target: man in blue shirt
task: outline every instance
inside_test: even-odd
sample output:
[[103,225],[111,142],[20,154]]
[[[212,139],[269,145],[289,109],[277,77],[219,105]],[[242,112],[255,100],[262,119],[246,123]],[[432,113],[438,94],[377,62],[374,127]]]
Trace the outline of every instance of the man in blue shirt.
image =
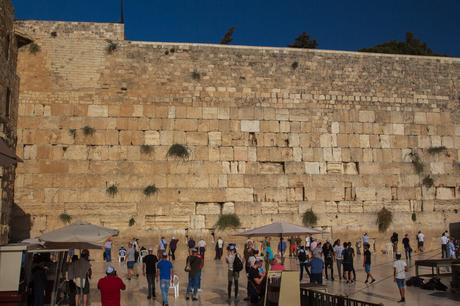
[[322,259],[318,257],[312,257],[314,258],[310,261],[311,271],[310,282],[312,283],[316,283],[322,285],[322,275],[324,268],[324,263]]
[[163,301],[163,305],[167,306],[168,304],[168,292],[170,284],[173,280],[174,273],[173,270],[173,266],[171,262],[167,259],[167,253],[163,251],[161,258],[161,259],[157,264],[157,268],[159,271],[159,273],[157,273],[157,280],[159,280],[160,284],[160,288],[162,296]]
[[287,248],[287,244],[285,240],[281,236],[280,241],[278,244],[278,253],[282,256],[280,257],[284,258],[284,254]]

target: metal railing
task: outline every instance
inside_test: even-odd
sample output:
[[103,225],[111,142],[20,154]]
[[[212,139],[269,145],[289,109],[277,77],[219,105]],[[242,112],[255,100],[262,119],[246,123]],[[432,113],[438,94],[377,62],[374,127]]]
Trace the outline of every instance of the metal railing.
[[301,306],[383,306],[383,304],[379,304],[362,301],[342,296],[335,295],[315,290],[309,289],[301,288]]

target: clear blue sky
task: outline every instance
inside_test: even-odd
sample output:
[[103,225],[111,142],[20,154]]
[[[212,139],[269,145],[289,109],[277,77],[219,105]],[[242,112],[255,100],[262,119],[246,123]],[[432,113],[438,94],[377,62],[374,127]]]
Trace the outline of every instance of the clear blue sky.
[[[284,0],[125,0],[126,39],[152,41],[217,43],[230,26],[236,27],[232,44],[264,46],[285,46],[293,41],[295,37],[303,31],[307,32],[318,41],[320,49],[353,50],[374,45],[391,39],[404,40],[405,32],[410,31],[425,42],[436,52],[460,57],[460,0]],[[115,22],[119,20],[120,12],[120,0],[12,0],[15,6],[17,19],[31,19],[106,22]]]

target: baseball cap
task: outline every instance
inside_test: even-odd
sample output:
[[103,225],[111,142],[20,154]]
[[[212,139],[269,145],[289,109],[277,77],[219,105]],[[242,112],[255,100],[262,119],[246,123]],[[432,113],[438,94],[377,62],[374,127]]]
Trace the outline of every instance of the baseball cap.
[[108,266],[106,270],[106,274],[112,274],[115,270],[112,266]]
[[167,252],[163,252],[162,254],[163,256],[167,256],[168,255]]
[[148,251],[153,251],[153,249],[154,248],[150,247],[149,246]]

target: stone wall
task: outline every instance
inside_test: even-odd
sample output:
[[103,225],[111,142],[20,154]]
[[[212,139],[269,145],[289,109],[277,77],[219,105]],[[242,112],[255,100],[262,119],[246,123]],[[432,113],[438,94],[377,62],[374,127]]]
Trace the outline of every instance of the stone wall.
[[[123,40],[123,25],[31,21],[18,23],[18,27],[29,33],[42,48],[39,53],[20,52],[18,68],[21,80],[18,154],[26,160],[18,168],[16,202],[26,212],[32,215],[32,235],[63,225],[58,215],[65,213],[72,217],[118,228],[125,233],[145,234],[159,229],[179,233],[187,227],[196,230],[211,229],[221,213],[237,213],[241,219],[243,229],[277,220],[300,223],[303,212],[311,208],[319,217],[318,225],[330,227],[334,233],[376,232],[376,213],[384,206],[394,213],[394,221],[390,230],[443,230],[449,221],[459,220],[460,198],[460,102],[460,59],[369,54],[365,53],[210,45],[137,42]],[[191,156],[185,160],[166,156],[169,149],[175,143],[187,146]],[[415,173],[410,153],[416,153],[425,167],[422,173]],[[150,185],[155,185],[160,191],[147,197],[142,190]],[[423,187],[422,180],[429,176],[435,180],[432,187]],[[112,197],[106,190],[115,184],[119,191]],[[428,153],[431,147],[446,148],[437,153]],[[132,217],[136,225],[128,226]]]
[[[0,0],[0,136],[13,150],[16,146],[16,132],[18,101],[18,92],[19,80],[16,74],[17,48],[16,38],[13,26],[14,10],[9,0]],[[9,221],[14,198],[14,190],[15,166],[0,167],[1,179],[0,223],[0,245],[8,242],[9,228]]]

